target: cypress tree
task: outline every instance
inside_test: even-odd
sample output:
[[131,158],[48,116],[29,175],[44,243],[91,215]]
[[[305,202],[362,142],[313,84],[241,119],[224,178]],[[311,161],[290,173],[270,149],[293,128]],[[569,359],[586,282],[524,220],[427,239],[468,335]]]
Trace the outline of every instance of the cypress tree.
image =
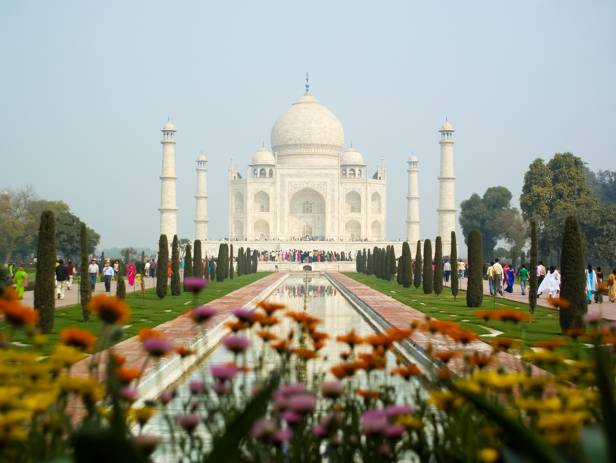
[[372,275],[373,273],[373,257],[370,249],[367,250],[366,269],[366,274],[368,275]]
[[417,242],[415,259],[415,263],[413,279],[413,286],[417,289],[421,286],[422,282],[422,277],[423,265],[421,247],[421,242],[419,239]]
[[380,248],[376,247],[373,248],[374,262],[374,272],[376,277],[378,278],[382,278],[382,273],[380,254]]
[[390,250],[389,267],[390,267],[389,271],[391,276],[393,276],[397,271],[397,261],[395,253],[395,249],[393,245],[390,245]]
[[356,272],[359,273],[362,271],[360,270],[361,264],[361,251],[358,251],[356,255],[356,261],[355,259],[356,268]]
[[256,273],[258,269],[258,252],[255,248],[255,250],[253,250],[252,261],[252,273]]
[[366,250],[364,247],[362,254],[362,273],[367,273],[367,255]]
[[467,269],[468,275],[466,297],[466,303],[467,307],[480,307],[483,300],[483,264],[482,239],[479,230],[470,230],[468,237],[468,265]]
[[34,291],[34,308],[39,311],[39,326],[42,333],[49,333],[53,330],[55,310],[55,267],[56,261],[55,218],[52,211],[47,210],[42,212],[39,226],[37,256],[35,288]]
[[234,255],[233,244],[230,245],[229,260],[229,278],[232,279],[234,278]]
[[390,262],[391,254],[391,250],[390,246],[387,246],[383,253],[384,258],[383,261],[383,279],[390,281],[391,279],[391,269]]
[[249,274],[253,273],[252,270],[252,252],[250,248],[247,248],[245,256],[245,261],[244,265],[246,273]]
[[530,312],[534,313],[537,302],[538,279],[537,275],[538,257],[538,245],[536,224],[536,220],[531,220],[531,236],[530,257],[529,280],[529,300]]
[[400,275],[400,283],[404,288],[408,288],[411,286],[412,278],[412,264],[411,253],[409,243],[405,241],[402,247],[402,253],[399,266],[402,267],[397,271]]
[[402,274],[404,270],[403,257],[404,259],[404,253],[403,251],[401,255],[397,260],[397,261],[396,282],[400,285],[402,285]]
[[125,271],[125,263],[120,260],[118,267],[118,271],[116,289],[116,296],[120,299],[125,299],[126,295],[126,286],[124,277]]
[[459,289],[458,267],[457,252],[457,240],[455,231],[451,231],[451,248],[450,252],[451,266],[451,291],[455,302]]
[[196,277],[203,278],[204,274],[201,241],[199,240],[194,240],[193,266],[192,275]]
[[216,280],[220,282],[224,281],[225,275],[225,263],[224,258],[225,254],[225,243],[221,243],[219,246],[219,250],[218,255],[216,273]]
[[435,243],[435,258],[434,256],[435,264],[433,287],[434,292],[437,296],[441,294],[443,290],[443,263],[442,244],[442,240],[440,236],[437,236]]
[[179,260],[179,241],[177,235],[174,235],[172,243],[172,254],[171,261],[172,265],[171,286],[171,295],[176,296],[181,295],[180,265]]
[[161,299],[167,295],[168,287],[168,264],[169,260],[168,249],[168,241],[166,235],[162,234],[159,240],[159,245],[158,258],[156,272],[156,294]]
[[244,274],[243,267],[243,255],[244,251],[242,246],[238,249],[237,266],[237,275],[238,277]]
[[226,242],[224,248],[224,264],[223,268],[224,272],[224,277],[225,279],[229,277],[229,246]]
[[568,308],[559,310],[559,322],[563,333],[570,328],[582,328],[584,325],[584,315],[587,311],[587,299],[585,295],[586,281],[582,240],[577,220],[574,215],[566,218],[562,243],[560,264],[561,274],[560,297],[571,305]]
[[91,289],[88,271],[89,259],[87,235],[87,228],[83,221],[80,225],[80,295],[82,311],[82,316],[84,321],[88,321],[90,317],[90,312],[88,305],[91,298]]
[[423,273],[422,277],[423,283],[423,290],[424,294],[431,294],[433,291],[433,282],[432,259],[432,250],[431,241],[428,239],[424,240],[423,261]]
[[140,266],[138,270],[138,273],[140,273],[143,275],[145,267],[145,251],[142,250],[140,264]]
[[[184,267],[184,276],[183,274],[184,282],[188,278],[193,276],[193,266],[194,268],[192,257],[192,251],[190,243],[187,243],[185,248]],[[184,288],[185,290],[185,285]]]

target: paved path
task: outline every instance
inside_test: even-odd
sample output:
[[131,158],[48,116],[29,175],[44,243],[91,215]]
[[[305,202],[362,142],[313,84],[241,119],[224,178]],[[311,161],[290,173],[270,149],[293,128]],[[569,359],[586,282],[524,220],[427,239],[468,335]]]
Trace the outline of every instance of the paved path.
[[[425,321],[425,313],[404,304],[341,273],[331,272],[330,276],[348,289],[373,309],[390,324],[395,327],[408,328],[411,321],[415,319]],[[420,347],[426,350],[430,344],[434,351],[460,350],[460,347],[450,340],[441,336],[429,336],[422,332],[416,330],[410,338]],[[523,367],[523,362],[511,355],[504,353],[498,353],[497,358],[498,366],[508,370],[520,371]],[[481,341],[475,341],[467,346],[466,350],[487,353],[492,351],[491,346]],[[463,368],[463,360],[459,358],[449,362],[448,366],[452,371],[457,372]]]
[[[604,303],[594,303],[589,304],[588,309],[589,314],[599,313],[605,320],[616,320],[616,303],[610,303],[607,297],[604,295]],[[521,295],[521,289],[520,285],[516,283],[514,286],[514,292],[510,293],[504,292],[503,298],[523,303],[528,303],[528,291],[526,295]],[[543,307],[555,310],[547,301],[548,295],[545,294],[538,298],[537,305]],[[468,279],[464,279],[460,280],[460,289],[466,290]],[[489,286],[487,280],[484,280],[484,293],[489,296]]]

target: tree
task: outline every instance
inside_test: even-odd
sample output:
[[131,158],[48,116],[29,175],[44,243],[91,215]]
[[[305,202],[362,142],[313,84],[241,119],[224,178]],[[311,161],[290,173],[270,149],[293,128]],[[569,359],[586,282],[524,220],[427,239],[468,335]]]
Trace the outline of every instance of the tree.
[[466,303],[467,307],[481,307],[483,300],[483,249],[481,233],[477,230],[470,230],[468,237],[468,265],[467,269],[468,277],[467,282]]
[[120,299],[125,299],[126,295],[126,286],[124,277],[125,271],[125,263],[121,261],[119,263],[118,276],[117,274],[116,296]]
[[[37,222],[30,210],[30,205],[34,198],[34,193],[31,187],[14,192],[4,192],[0,194],[0,251],[5,265],[11,260],[15,248],[30,241],[36,230]],[[40,218],[43,211],[41,211],[36,218]]]
[[55,274],[56,254],[55,231],[55,218],[53,212],[49,211],[44,211],[41,215],[39,228],[36,270],[36,277],[34,293],[34,308],[39,311],[39,325],[41,332],[46,334],[52,332],[54,323],[55,307]]
[[184,273],[183,277],[185,282],[187,277],[188,278],[193,276],[193,267],[192,252],[192,248],[190,242],[185,245],[184,268]]
[[361,272],[361,251],[357,251],[355,262],[356,266],[356,272],[359,273]]
[[393,245],[390,245],[389,267],[390,278],[391,280],[391,276],[395,275],[397,270],[397,261],[395,253],[395,249]]
[[432,259],[432,252],[431,241],[427,238],[424,242],[424,246],[423,255],[424,259],[423,266],[423,273],[422,277],[423,283],[423,290],[425,294],[431,294],[433,291],[433,282]]
[[228,254],[226,250],[226,243],[220,243],[217,261],[216,280],[220,282],[224,281],[225,277],[225,268],[227,268],[228,264],[226,261]]
[[587,180],[591,189],[596,197],[602,202],[608,204],[612,204],[616,203],[616,171],[600,170],[596,173],[593,172],[588,169],[585,169]]
[[434,256],[435,265],[433,287],[434,293],[439,296],[443,290],[443,266],[442,243],[441,236],[437,236],[435,243],[435,258]]
[[455,231],[451,231],[451,248],[450,252],[451,274],[451,291],[455,301],[457,297],[459,290],[458,266],[457,249],[457,240]]
[[405,288],[409,288],[411,284],[412,280],[412,264],[411,253],[409,244],[406,240],[402,246],[402,252],[400,260],[399,270],[400,278],[400,284]]
[[246,273],[250,274],[253,273],[252,270],[252,252],[250,248],[247,248],[246,254],[245,257],[245,263]]
[[585,295],[586,283],[586,279],[584,267],[584,257],[581,236],[577,220],[574,216],[569,216],[566,220],[564,230],[560,265],[561,271],[560,297],[568,302],[569,307],[559,310],[559,319],[562,332],[564,333],[570,328],[582,328],[584,325],[584,315],[587,311],[587,299]]
[[230,245],[229,260],[229,278],[233,280],[234,274],[234,257],[233,244]]
[[[383,279],[390,281],[392,277],[391,268],[390,262],[393,256],[391,246],[388,245],[383,253]],[[394,269],[395,267],[395,261],[394,263]]]
[[194,249],[193,268],[192,275],[196,277],[203,278],[204,274],[203,262],[201,244],[201,240],[194,240]]
[[159,241],[159,247],[156,274],[156,294],[161,299],[167,295],[168,287],[168,273],[169,253],[167,235],[161,234]]
[[363,274],[367,273],[367,253],[365,248],[364,247],[362,254],[362,266],[361,270]]
[[244,249],[245,248],[241,247],[238,249],[237,266],[237,273],[238,277],[244,274],[245,274],[244,265]]
[[172,242],[172,255],[171,262],[172,266],[171,285],[171,295],[176,296],[181,295],[180,265],[179,258],[180,249],[179,251],[179,241],[177,235],[174,235]]
[[255,250],[253,251],[252,260],[252,273],[256,273],[258,269],[258,257],[259,255],[257,250]]
[[80,253],[81,251],[80,260],[80,295],[82,311],[82,316],[84,321],[89,321],[90,316],[90,312],[88,305],[91,298],[91,289],[88,272],[89,258],[87,235],[87,228],[85,223],[80,223]]
[[370,249],[368,249],[367,251],[366,270],[366,274],[371,276],[374,272],[373,271],[373,257]]
[[538,277],[537,275],[538,257],[537,228],[535,220],[531,220],[530,224],[531,232],[530,262],[529,277],[529,300],[530,312],[533,314],[537,303]]
[[423,265],[422,260],[421,246],[421,242],[419,239],[417,242],[415,260],[414,276],[413,283],[414,286],[417,290],[421,286],[422,280]]

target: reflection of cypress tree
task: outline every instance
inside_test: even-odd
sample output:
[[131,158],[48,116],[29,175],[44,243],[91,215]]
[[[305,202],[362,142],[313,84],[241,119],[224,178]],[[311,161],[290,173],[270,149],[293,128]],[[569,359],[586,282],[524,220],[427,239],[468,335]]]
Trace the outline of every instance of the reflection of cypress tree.
[[172,265],[171,288],[171,293],[173,296],[177,296],[181,294],[180,272],[179,251],[179,241],[177,235],[174,235],[172,243]]
[[192,277],[193,271],[192,251],[190,243],[187,243],[185,248],[184,267],[184,282],[188,277]]
[[538,247],[536,223],[535,220],[531,220],[531,235],[530,258],[529,281],[529,300],[530,312],[534,313],[537,301],[538,279],[537,275],[538,257]]
[[584,257],[581,236],[577,220],[573,215],[566,218],[562,243],[561,260],[560,264],[561,274],[560,296],[570,304],[569,308],[565,309],[559,311],[559,318],[561,329],[563,333],[570,328],[582,328],[584,325],[583,315],[587,312],[587,298],[585,297],[586,281],[584,266]]
[[168,243],[166,235],[162,234],[159,240],[159,248],[156,275],[156,294],[161,299],[167,295],[168,285],[168,269],[167,271],[169,257],[168,256]]
[[459,289],[458,267],[457,254],[457,242],[456,235],[455,231],[451,231],[451,248],[450,252],[451,266],[451,291],[455,302]]
[[411,254],[409,244],[406,240],[402,247],[402,253],[399,266],[398,272],[400,276],[400,284],[406,288],[410,287],[412,279],[412,265]]
[[443,266],[442,243],[441,236],[437,236],[435,243],[435,258],[434,256],[435,264],[433,287],[434,292],[437,296],[441,294],[443,290]]
[[89,279],[88,268],[89,261],[87,236],[87,228],[83,221],[80,225],[80,295],[83,320],[88,322],[90,315],[90,311],[88,306],[91,296],[91,288]]
[[203,278],[204,274],[203,261],[201,244],[201,240],[194,240],[194,251],[193,268],[192,275],[196,277]]
[[422,277],[423,265],[421,247],[421,242],[419,239],[417,242],[415,259],[415,263],[413,283],[414,286],[417,290],[421,285],[422,281]]
[[233,280],[234,274],[234,255],[233,244],[230,245],[229,258],[229,278]]
[[483,299],[483,264],[482,239],[479,230],[470,230],[467,241],[468,247],[468,266],[467,270],[468,274],[467,284],[466,299],[468,307],[480,307]]
[[423,281],[423,290],[425,294],[431,294],[433,291],[433,282],[432,259],[432,251],[431,242],[428,238],[424,242],[423,259],[424,257],[423,266],[423,273],[422,277]]
[[53,212],[47,210],[42,212],[39,226],[35,284],[34,295],[34,307],[39,313],[39,327],[43,333],[50,333],[53,329],[55,310],[55,271],[56,257],[55,218]]

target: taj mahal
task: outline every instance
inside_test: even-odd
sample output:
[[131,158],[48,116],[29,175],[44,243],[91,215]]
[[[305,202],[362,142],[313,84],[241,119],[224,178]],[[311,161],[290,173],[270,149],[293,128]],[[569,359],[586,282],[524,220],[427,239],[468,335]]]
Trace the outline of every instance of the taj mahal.
[[[270,149],[264,145],[255,150],[244,172],[232,161],[228,171],[228,239],[243,246],[266,250],[297,248],[322,248],[355,252],[363,248],[393,244],[400,253],[401,243],[386,240],[387,206],[387,172],[383,162],[371,169],[366,163],[362,154],[355,146],[345,147],[344,128],[338,117],[314,96],[306,78],[305,91],[275,122],[271,130]],[[440,159],[438,223],[438,233],[442,237],[444,250],[449,249],[451,231],[455,230],[456,218],[453,127],[447,119],[440,129]],[[172,121],[167,121],[162,130],[163,159],[161,177],[160,234],[166,234],[170,241],[177,232],[177,218],[175,160],[176,128]],[[208,251],[214,253],[220,241],[208,241],[207,174],[207,157],[201,152],[196,158],[195,230],[194,239],[200,239]],[[415,243],[423,238],[420,232],[419,161],[415,155],[407,160],[408,185],[407,202],[406,237],[413,251]]]

